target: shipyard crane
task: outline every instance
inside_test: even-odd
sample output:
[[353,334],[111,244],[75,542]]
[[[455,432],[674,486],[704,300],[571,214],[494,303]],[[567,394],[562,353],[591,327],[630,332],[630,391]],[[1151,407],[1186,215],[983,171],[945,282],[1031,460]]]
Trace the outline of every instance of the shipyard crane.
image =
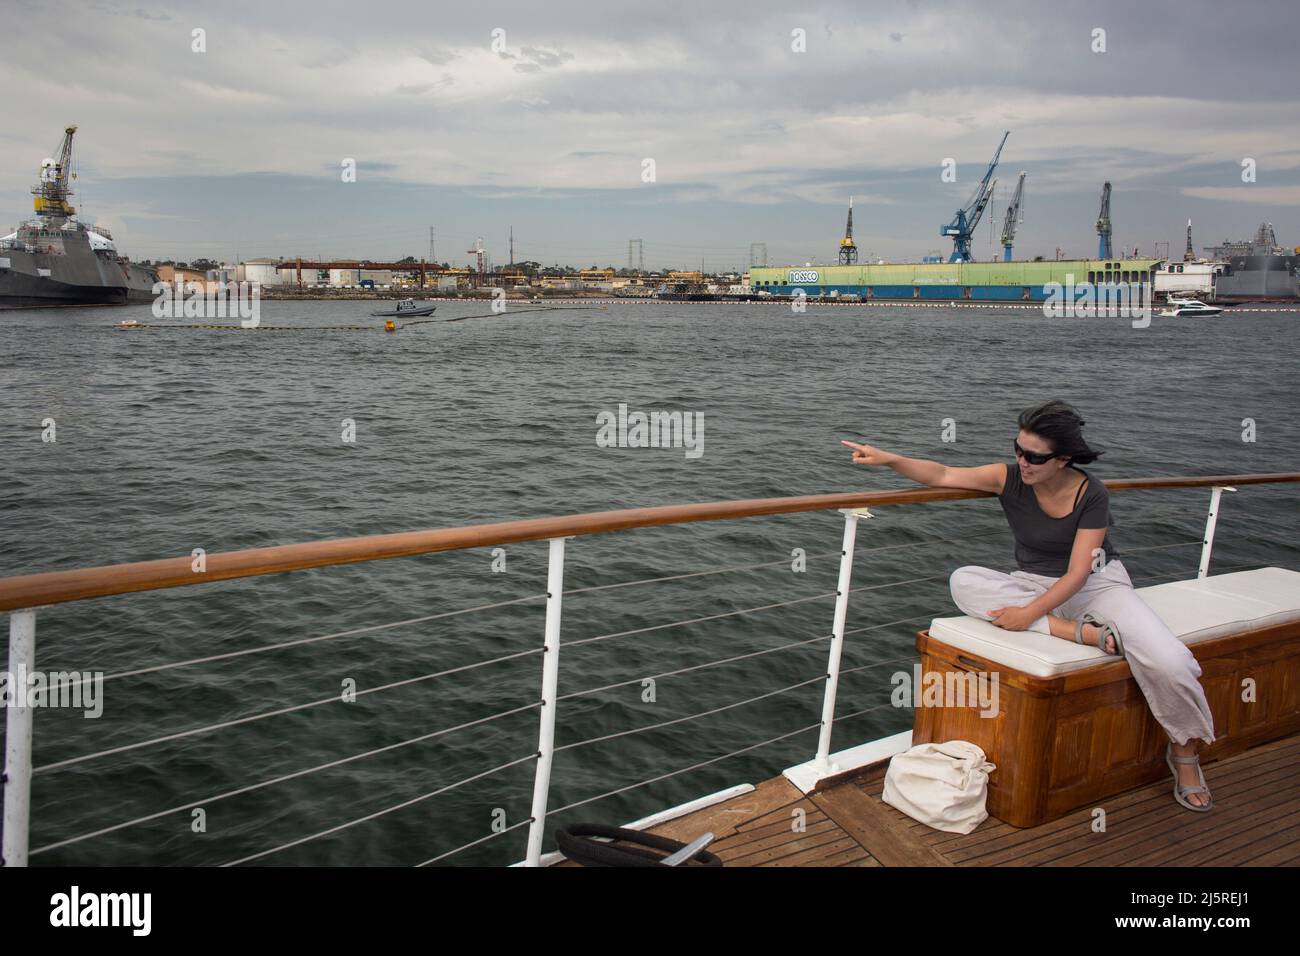
[[71,195],[70,179],[76,177],[72,172],[72,143],[77,126],[70,126],[65,129],[57,160],[46,159],[42,165],[40,181],[33,189],[35,213],[42,216],[71,217],[76,210],[66,199]]
[[852,235],[853,221],[852,213],[853,207],[853,199],[851,195],[849,203],[845,237],[841,241],[838,256],[838,262],[842,265],[849,265],[856,264],[858,260],[858,251]]
[[1099,247],[1098,258],[1105,260],[1113,258],[1112,241],[1112,232],[1110,214],[1111,184],[1108,180],[1103,186],[1099,216],[1096,223],[1096,228],[1099,238]]
[[1005,216],[1001,239],[1004,250],[1003,262],[1011,262],[1013,257],[1013,246],[1017,225],[1024,220],[1020,218],[1026,172],[1021,170],[1013,197]]
[[475,288],[481,287],[484,283],[487,270],[486,265],[486,250],[483,245],[483,237],[478,237],[474,245],[471,249],[467,250],[467,254],[474,256],[476,261]]
[[953,239],[954,247],[948,262],[967,262],[972,261],[970,249],[973,233],[992,195],[992,189],[996,182],[992,177],[997,165],[1000,154],[1009,134],[1007,130],[987,170],[967,204],[958,210],[952,222],[941,228],[941,235]]

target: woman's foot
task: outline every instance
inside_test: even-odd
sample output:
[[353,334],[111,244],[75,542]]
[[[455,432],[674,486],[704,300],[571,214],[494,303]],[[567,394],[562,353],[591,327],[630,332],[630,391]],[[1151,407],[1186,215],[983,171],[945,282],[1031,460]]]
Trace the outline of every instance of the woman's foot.
[[[1201,774],[1197,763],[1182,763],[1175,761],[1173,765],[1176,769],[1177,777],[1179,784],[1186,787],[1196,787],[1202,784]],[[1184,745],[1173,744],[1171,740],[1170,750],[1174,757],[1190,757],[1196,755],[1196,747],[1194,742],[1190,741]],[[1184,795],[1184,799],[1197,806],[1205,806],[1211,801],[1207,794],[1199,792],[1192,792]]]
[[[1085,642],[1094,646],[1099,646],[1098,641],[1103,629],[1097,625],[1089,624],[1084,624],[1082,628],[1082,636]],[[1116,653],[1116,646],[1113,634],[1107,633],[1105,639],[1105,646],[1101,648],[1107,653],[1112,655]]]
[[[1048,624],[1053,635],[1059,638],[1074,641],[1076,622],[1053,615],[1048,615]],[[1093,646],[1098,646],[1098,641],[1103,629],[1097,625],[1085,623],[1082,627],[1082,635],[1084,642]],[[1116,649],[1114,637],[1108,633],[1105,640],[1105,645],[1101,648],[1109,654],[1116,654]]]

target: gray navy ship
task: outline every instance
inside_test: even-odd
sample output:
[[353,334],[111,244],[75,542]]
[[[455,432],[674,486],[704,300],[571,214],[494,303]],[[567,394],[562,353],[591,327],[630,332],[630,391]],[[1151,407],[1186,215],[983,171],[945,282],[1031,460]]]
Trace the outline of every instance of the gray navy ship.
[[71,194],[73,126],[66,128],[57,158],[43,162],[39,183],[33,188],[35,217],[22,223],[15,232],[0,238],[0,309],[55,307],[77,305],[110,305],[153,301],[157,272],[118,255],[111,234],[104,227],[89,227],[74,217],[75,209],[67,200]]
[[1212,259],[1224,262],[1223,267],[1215,279],[1214,300],[1220,302],[1295,302],[1300,296],[1300,249],[1288,249],[1278,245],[1272,224],[1265,222],[1260,225],[1253,240],[1237,242],[1226,241],[1220,245],[1206,250]]

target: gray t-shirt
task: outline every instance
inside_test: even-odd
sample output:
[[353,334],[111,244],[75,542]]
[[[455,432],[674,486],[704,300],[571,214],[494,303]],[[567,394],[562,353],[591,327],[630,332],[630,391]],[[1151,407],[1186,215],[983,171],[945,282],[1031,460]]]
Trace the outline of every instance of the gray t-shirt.
[[[1044,513],[1033,490],[1022,481],[1017,465],[1007,464],[1007,476],[999,500],[1012,530],[1015,540],[1015,557],[1020,570],[1058,578],[1067,572],[1076,530],[1107,528],[1111,525],[1107,491],[1103,483],[1071,463],[1068,467],[1085,475],[1087,481],[1076,496],[1075,506],[1070,514],[1062,518],[1053,518]],[[1106,561],[1117,559],[1119,555],[1107,534],[1102,544]]]

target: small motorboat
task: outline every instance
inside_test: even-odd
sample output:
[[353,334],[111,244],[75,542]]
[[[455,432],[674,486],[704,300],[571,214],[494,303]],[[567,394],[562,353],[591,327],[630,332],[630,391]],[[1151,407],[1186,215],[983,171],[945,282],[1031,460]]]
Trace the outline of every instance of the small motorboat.
[[1170,316],[1217,315],[1223,312],[1222,308],[1211,306],[1194,299],[1185,299],[1170,297],[1167,302],[1168,308],[1158,313],[1161,316]]
[[402,317],[425,316],[432,314],[437,307],[431,304],[425,305],[417,305],[413,299],[406,299],[398,302],[396,309],[392,310],[371,312],[371,316],[382,317]]
[[147,327],[145,324],[137,320],[131,319],[120,321],[116,327],[118,330],[127,330],[142,329]]

